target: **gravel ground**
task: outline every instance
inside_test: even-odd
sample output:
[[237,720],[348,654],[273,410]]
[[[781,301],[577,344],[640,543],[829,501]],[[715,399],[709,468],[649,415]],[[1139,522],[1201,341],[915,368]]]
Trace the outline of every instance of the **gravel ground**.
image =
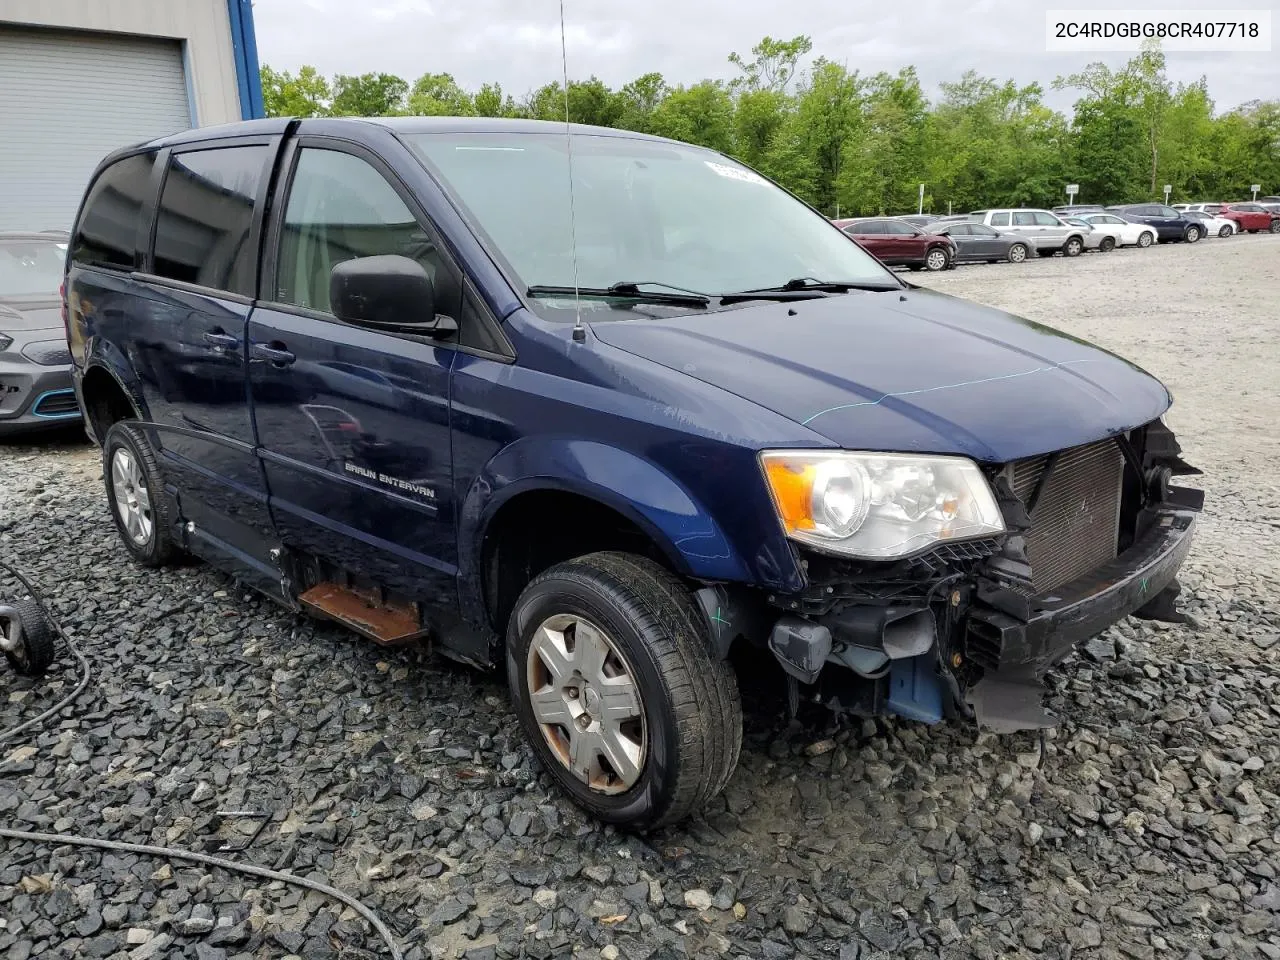
[[[751,707],[741,765],[724,796],[697,821],[641,839],[598,827],[560,797],[521,740],[501,682],[417,652],[379,650],[333,627],[291,617],[202,566],[147,573],[128,564],[107,519],[96,452],[72,440],[0,447],[0,556],[19,559],[49,591],[58,614],[91,658],[98,676],[83,700],[37,736],[0,746],[0,826],[215,851],[249,845],[237,858],[330,882],[364,899],[397,931],[409,957],[815,957],[1280,958],[1279,708],[1273,698],[1280,680],[1277,456],[1280,236],[1243,238],[952,271],[921,282],[1059,326],[1115,349],[1169,382],[1179,400],[1170,419],[1190,460],[1207,470],[1208,514],[1184,578],[1189,627],[1124,622],[1056,672],[1050,703],[1064,722],[1043,741],[892,721],[832,728],[818,715],[787,723],[776,690],[745,685]],[[0,957],[371,958],[383,950],[361,920],[318,895],[225,872],[144,857],[0,840]],[[42,683],[0,670],[0,731],[37,712],[76,682],[67,656]],[[263,811],[264,822],[223,812]]]

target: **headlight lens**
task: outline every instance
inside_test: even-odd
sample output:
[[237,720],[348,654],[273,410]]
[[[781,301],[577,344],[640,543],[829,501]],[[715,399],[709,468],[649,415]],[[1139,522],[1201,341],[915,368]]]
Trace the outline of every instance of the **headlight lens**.
[[892,559],[916,553],[938,542],[988,536],[1005,531],[1003,519],[986,480],[974,461],[958,457],[828,451],[782,451],[762,452],[761,464],[786,535],[827,552],[869,559]]
[[13,342],[12,338],[8,337],[2,333],[0,333],[0,351],[6,350],[11,346]]

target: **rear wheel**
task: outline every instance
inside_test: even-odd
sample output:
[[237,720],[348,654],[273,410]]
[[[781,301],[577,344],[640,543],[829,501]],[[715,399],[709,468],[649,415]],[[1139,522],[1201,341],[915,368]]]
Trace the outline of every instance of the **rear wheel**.
[[934,247],[927,252],[925,260],[925,267],[930,271],[936,272],[946,269],[950,262],[950,258],[946,250],[940,247]]
[[1155,239],[1154,234],[1149,231],[1143,231],[1139,236],[1137,243],[1138,247],[1143,248],[1148,248],[1154,243]]
[[1280,233],[1280,220],[1272,220],[1269,230],[1270,233],[1275,234]]
[[1015,243],[1009,249],[1007,255],[1008,262],[1017,263],[1024,262],[1027,258],[1028,254],[1028,250],[1027,246],[1021,243]]
[[1116,240],[1112,237],[1109,236],[1102,238],[1099,247],[1100,252],[1110,252],[1116,247]]
[[1074,257],[1080,255],[1083,249],[1083,241],[1078,237],[1070,237],[1061,250],[1065,257]]
[[1224,226],[1220,228],[1218,235],[1222,238],[1230,237],[1235,232],[1231,226]]
[[507,674],[512,697],[523,728],[546,770],[575,801],[601,821],[643,830],[676,821],[702,808],[722,789],[736,765],[741,742],[741,705],[732,668],[713,653],[703,621],[685,584],[650,560],[624,553],[597,553],[556,565],[536,578],[518,599],[507,630]]
[[1196,226],[1192,226],[1187,229],[1184,238],[1187,243],[1197,243],[1201,237],[1201,232],[1200,228]]

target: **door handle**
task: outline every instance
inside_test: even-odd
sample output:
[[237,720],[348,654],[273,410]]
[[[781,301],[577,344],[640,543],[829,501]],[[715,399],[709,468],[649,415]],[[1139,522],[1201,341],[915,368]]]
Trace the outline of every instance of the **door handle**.
[[258,360],[271,362],[275,366],[281,367],[289,365],[295,362],[296,358],[294,354],[286,349],[284,344],[278,341],[273,341],[269,344],[254,342],[250,348],[251,357]]
[[217,352],[221,352],[238,349],[240,345],[240,340],[235,336],[219,330],[205,332],[203,336],[204,341],[215,348]]

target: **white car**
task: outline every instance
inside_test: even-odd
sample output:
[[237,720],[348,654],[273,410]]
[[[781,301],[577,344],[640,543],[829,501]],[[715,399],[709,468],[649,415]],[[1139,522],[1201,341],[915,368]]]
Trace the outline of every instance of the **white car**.
[[1067,215],[1062,215],[1062,219],[1067,223],[1078,227],[1083,231],[1084,249],[1090,251],[1110,252],[1116,246],[1115,239],[1102,232],[1095,230],[1091,224],[1080,217]]
[[1214,202],[1209,203],[1201,202],[1202,203],[1184,204],[1174,204],[1174,208],[1182,212],[1200,212],[1215,216],[1221,212],[1225,204]]
[[1205,236],[1229,237],[1239,231],[1236,222],[1224,217],[1216,216],[1208,212],[1193,210],[1184,210],[1182,215],[1194,218],[1201,222],[1205,230]]
[[1154,228],[1149,225],[1132,222],[1110,213],[1089,213],[1082,215],[1079,219],[1090,225],[1095,234],[1111,238],[1114,246],[1128,246],[1149,247],[1159,240]]

